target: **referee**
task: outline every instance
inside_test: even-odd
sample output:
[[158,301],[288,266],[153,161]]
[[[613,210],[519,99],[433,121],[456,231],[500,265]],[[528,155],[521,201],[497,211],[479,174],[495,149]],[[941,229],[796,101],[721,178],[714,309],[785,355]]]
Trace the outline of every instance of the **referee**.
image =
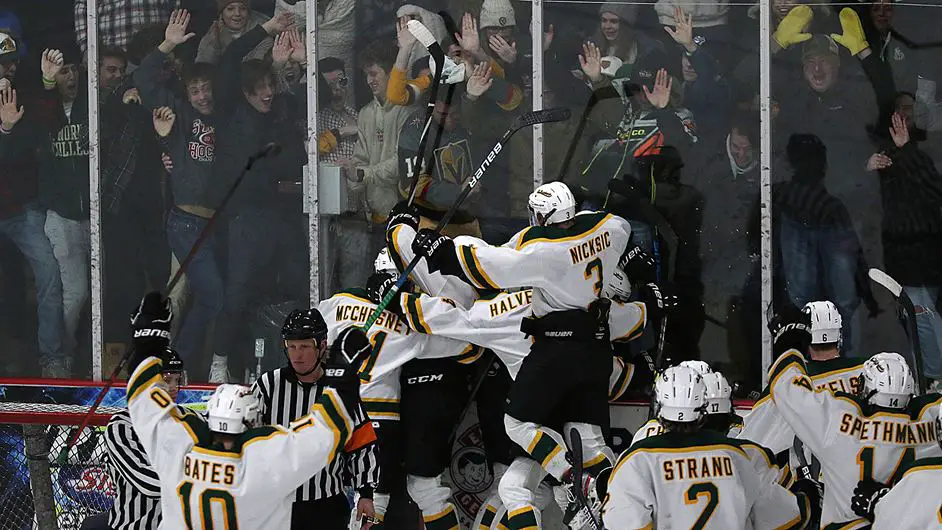
[[[262,423],[286,426],[308,413],[312,405],[321,395],[323,387],[317,383],[324,372],[322,365],[328,349],[326,323],[317,309],[294,310],[287,318],[281,330],[288,366],[263,373],[252,389],[259,393],[263,404]],[[356,519],[366,518],[362,528],[368,528],[375,514],[373,504],[373,488],[378,479],[377,451],[375,442],[352,454],[340,456],[298,489],[293,506],[291,529],[346,530],[350,522],[350,508],[345,491],[348,486],[354,487],[359,494]],[[368,420],[362,408],[354,419],[358,425]]]
[[[108,528],[112,530],[155,530],[161,521],[160,497],[160,486],[157,473],[151,466],[132,424],[127,410],[121,410],[110,419],[105,431],[105,438],[107,453],[109,457],[109,472],[115,488],[115,500],[108,514]],[[182,361],[174,350],[167,346],[165,351],[162,377],[168,388],[171,397],[175,402],[180,387],[186,384]]]

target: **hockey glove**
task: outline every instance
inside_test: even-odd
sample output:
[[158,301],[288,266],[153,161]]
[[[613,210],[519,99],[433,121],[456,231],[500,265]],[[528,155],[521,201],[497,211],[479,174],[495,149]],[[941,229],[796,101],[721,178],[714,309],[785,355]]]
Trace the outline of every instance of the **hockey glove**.
[[867,41],[858,13],[852,9],[845,7],[840,12],[839,17],[842,29],[842,34],[831,34],[830,36],[834,41],[848,49],[851,54],[855,56],[870,46]]
[[[397,278],[390,273],[378,272],[371,275],[368,279],[366,285],[367,296],[374,304],[380,304],[386,295],[396,284]],[[395,314],[400,315],[402,314],[400,303],[400,298],[398,295],[393,297],[385,309]]]
[[793,349],[798,350],[802,355],[806,354],[812,339],[810,331],[810,315],[790,305],[772,317],[768,324],[768,328],[773,338],[773,360],[776,359],[787,351]]
[[418,230],[420,219],[420,215],[418,209],[414,206],[410,206],[407,201],[399,201],[390,212],[386,228],[387,234],[396,226],[402,224],[412,227],[413,230]]
[[813,523],[810,525],[806,525],[805,528],[819,528],[820,517],[821,513],[821,505],[823,490],[821,483],[808,479],[800,479],[793,484],[790,489],[798,498],[799,504],[803,502],[802,496],[808,501],[809,510],[806,521]]
[[432,229],[426,229],[419,230],[412,244],[412,250],[417,255],[422,255],[426,257],[428,266],[430,272],[440,272],[447,275],[456,276],[467,282],[457,256],[456,248],[452,239],[438,233]]
[[678,298],[667,285],[659,286],[654,283],[648,283],[639,289],[639,300],[644,303],[647,311],[647,320],[656,322],[660,320],[678,305]]
[[170,328],[172,320],[172,310],[170,298],[165,298],[159,291],[153,291],[146,294],[142,299],[139,305],[131,314],[130,323],[133,331],[132,342],[133,352],[129,360],[128,372],[129,374],[145,359],[152,356],[162,357],[170,342]]
[[628,247],[619,260],[618,267],[626,273],[629,281],[634,285],[645,284],[656,281],[656,267],[655,262],[651,255],[636,245]]
[[874,511],[878,501],[889,492],[889,488],[884,484],[871,480],[859,481],[855,489],[851,501],[851,506],[854,513],[871,521],[874,521]]
[[791,9],[787,15],[781,21],[772,36],[775,41],[782,49],[786,49],[793,45],[801,43],[811,39],[813,35],[806,32],[813,18],[813,11],[811,7],[806,5],[801,5]]

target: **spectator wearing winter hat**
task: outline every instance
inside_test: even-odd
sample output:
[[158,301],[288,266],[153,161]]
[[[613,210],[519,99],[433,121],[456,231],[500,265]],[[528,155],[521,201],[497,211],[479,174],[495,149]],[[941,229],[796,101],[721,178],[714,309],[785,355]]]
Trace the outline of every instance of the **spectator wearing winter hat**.
[[[414,19],[426,26],[438,42],[444,42],[448,36],[448,32],[445,25],[443,18],[439,15],[423,7],[416,2],[407,2],[396,11],[397,20],[401,22]],[[414,39],[408,54],[407,69],[409,68],[419,60],[429,56],[428,52],[422,44]]]
[[[267,16],[257,11],[250,10],[250,0],[216,0],[219,16],[218,20],[214,21],[209,29],[200,41],[195,62],[215,64],[231,42],[237,39],[253,28],[269,20]],[[273,39],[269,37],[264,40],[245,57],[248,59],[263,59],[272,47]]]
[[501,66],[508,68],[517,63],[517,42],[515,12],[509,0],[484,0],[481,7],[479,22],[481,43],[486,53],[491,57],[498,60]]

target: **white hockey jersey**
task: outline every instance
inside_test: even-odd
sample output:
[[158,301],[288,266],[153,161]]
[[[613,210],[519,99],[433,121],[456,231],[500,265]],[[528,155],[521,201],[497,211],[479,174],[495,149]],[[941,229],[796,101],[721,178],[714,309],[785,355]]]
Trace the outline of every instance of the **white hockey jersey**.
[[[413,332],[405,321],[390,311],[384,311],[367,333],[373,347],[371,355],[357,368],[361,379],[360,395],[370,419],[395,420],[399,418],[399,406],[400,388],[399,376],[402,366],[410,360],[455,357],[458,362],[469,363],[481,356],[480,349],[465,342],[452,339]],[[339,293],[319,303],[317,307],[327,324],[328,330],[327,342],[332,343],[342,330],[351,325],[362,326],[378,306],[367,298],[365,290],[351,289]]]
[[790,350],[781,356],[770,369],[770,393],[779,412],[798,437],[820,461],[825,488],[823,501],[822,526],[833,523],[847,523],[858,520],[849,503],[858,480],[869,478],[884,483],[893,483],[901,469],[915,458],[942,455],[936,440],[935,425],[937,406],[942,400],[940,394],[929,394],[913,398],[906,409],[895,411],[875,409],[849,394],[816,389],[805,368],[805,359],[797,350]]
[[[444,275],[439,272],[429,272],[426,260],[422,258],[410,275],[410,280],[423,292],[435,296],[445,297],[453,301],[461,307],[468,308],[477,297],[474,288],[458,278],[450,275]],[[411,226],[401,224],[394,227],[389,238],[390,243],[387,247],[391,258],[399,271],[402,272],[415,256],[411,248],[416,232]]]
[[175,404],[161,384],[161,360],[151,356],[140,364],[129,379],[127,387],[128,405],[132,424],[160,480],[162,521],[159,528],[170,530],[205,528],[225,528],[247,530],[260,530],[289,527],[294,491],[326,466],[355,436],[352,421],[333,389],[327,389],[312,408],[312,413],[291,424],[289,428],[270,426],[256,428],[239,435],[236,447],[229,451],[215,445],[207,425],[199,415]]
[[909,467],[902,472],[902,477],[877,504],[874,513],[873,530],[921,530],[942,528],[942,463],[942,458],[928,458],[913,462]]
[[[647,438],[661,434],[665,431],[657,418],[652,418],[636,431],[632,439],[632,445]],[[738,420],[738,415],[735,420],[731,425],[726,435],[731,438],[737,438],[742,429],[742,425]]]
[[634,445],[621,456],[609,480],[608,491],[602,506],[603,526],[613,529],[739,529],[800,528],[808,516],[808,506],[776,482],[778,471],[768,451],[755,445],[707,431],[694,434],[666,433],[646,439]]
[[[461,308],[454,302],[446,298],[404,293],[400,294],[400,304],[409,327],[418,332],[460,340],[493,350],[506,366],[512,378],[515,378],[524,358],[529,354],[533,342],[520,330],[523,319],[531,314],[532,290],[527,289],[513,292],[498,291],[474,301],[468,309]],[[613,341],[634,339],[643,331],[646,320],[645,304],[638,302],[624,304],[612,303],[609,315],[610,333]]]
[[456,252],[465,276],[479,289],[493,290],[528,287],[533,289],[532,310],[533,316],[540,317],[552,312],[579,309],[584,310],[601,295],[602,289],[628,245],[631,233],[629,222],[620,217],[602,212],[583,212],[576,215],[570,228],[546,227],[529,227],[516,234],[504,247],[475,247],[456,245]]

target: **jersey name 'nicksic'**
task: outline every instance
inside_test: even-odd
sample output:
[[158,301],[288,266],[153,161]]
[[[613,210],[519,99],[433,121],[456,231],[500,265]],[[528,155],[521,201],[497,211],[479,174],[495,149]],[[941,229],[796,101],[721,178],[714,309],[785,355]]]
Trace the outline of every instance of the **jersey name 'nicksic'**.
[[611,237],[609,232],[606,231],[601,234],[576,246],[570,248],[570,256],[574,265],[586,260],[590,258],[605,249],[611,247]]

